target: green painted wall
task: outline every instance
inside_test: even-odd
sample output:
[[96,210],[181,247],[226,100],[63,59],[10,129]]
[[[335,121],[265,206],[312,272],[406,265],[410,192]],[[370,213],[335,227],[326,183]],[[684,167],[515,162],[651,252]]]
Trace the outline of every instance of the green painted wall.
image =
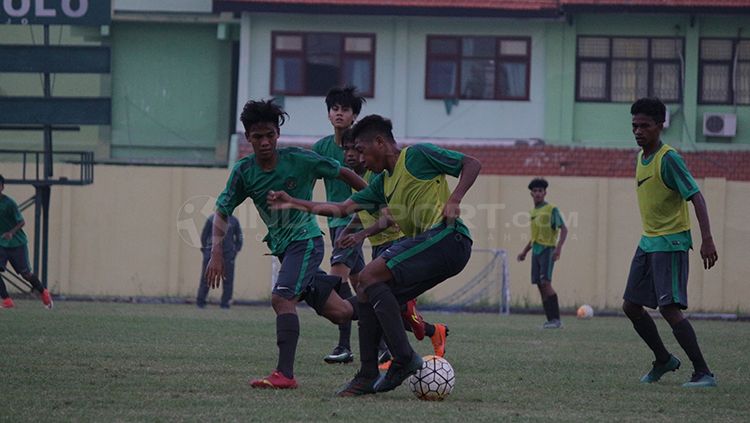
[[144,161],[173,161],[203,163],[219,163],[225,161],[230,129],[229,125],[231,76],[231,41],[217,40],[216,25],[199,25],[115,22],[112,26],[113,70],[116,74],[112,86],[112,130],[111,155],[113,159]]
[[[564,30],[550,23],[548,31],[561,41],[548,36],[546,41],[556,47],[547,49],[548,71],[548,86],[553,89],[548,93],[547,116],[545,123],[545,137],[552,143],[559,142],[590,146],[633,147],[634,143],[630,130],[629,103],[575,102],[575,37],[582,35],[628,36],[678,36],[685,38],[685,83],[682,104],[668,104],[671,121],[663,136],[666,142],[685,149],[706,149],[750,147],[750,106],[704,106],[698,104],[698,50],[700,37],[735,37],[739,34],[745,38],[750,38],[750,25],[741,17],[709,17],[697,18],[691,22],[689,16],[667,15],[637,15],[633,14],[605,15],[582,14],[574,16]],[[737,113],[737,136],[733,138],[706,138],[702,133],[703,116],[705,112]],[[570,119],[572,130],[568,133],[565,118],[554,117],[554,110]],[[572,104],[572,113],[567,113],[565,108]],[[559,77],[560,81],[549,81]]]

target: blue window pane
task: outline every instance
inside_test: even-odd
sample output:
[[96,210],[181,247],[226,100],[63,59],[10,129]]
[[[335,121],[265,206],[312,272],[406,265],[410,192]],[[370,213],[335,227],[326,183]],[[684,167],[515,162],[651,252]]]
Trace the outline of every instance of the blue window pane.
[[427,88],[429,96],[438,97],[456,97],[456,92],[457,64],[452,61],[440,61],[436,60],[429,63],[428,70],[428,79]]
[[298,58],[294,58],[276,57],[274,64],[274,69],[273,88],[274,92],[289,92],[294,93],[302,91],[302,61]]
[[524,63],[514,63],[503,63],[499,65],[498,80],[498,89],[500,97],[518,97],[522,98],[526,96],[527,86],[526,76],[527,72],[527,65]]
[[344,83],[357,87],[359,91],[365,94],[373,94],[372,79],[372,63],[371,59],[359,58],[361,59],[344,59]]

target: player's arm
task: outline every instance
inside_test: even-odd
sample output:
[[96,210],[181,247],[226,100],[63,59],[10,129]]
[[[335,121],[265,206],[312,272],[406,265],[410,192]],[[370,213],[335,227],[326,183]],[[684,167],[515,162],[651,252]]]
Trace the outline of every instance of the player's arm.
[[267,202],[271,209],[295,209],[318,215],[330,217],[344,217],[363,209],[362,206],[349,199],[343,202],[318,202],[291,197],[286,191],[269,191],[267,195]]
[[[394,225],[395,223],[389,213],[383,212],[388,209],[383,209],[380,218],[372,225],[360,231],[347,233],[346,228],[337,241],[337,245],[341,248],[347,248],[358,244],[364,240],[381,232]],[[356,221],[361,224],[359,218],[356,214],[352,222]]]
[[359,191],[363,189],[367,186],[367,182],[362,178],[355,172],[348,168],[342,167],[339,174],[339,179],[343,181],[356,190]]
[[697,184],[687,168],[681,156],[673,150],[664,155],[662,162],[661,176],[665,184],[671,189],[679,192],[682,198],[693,203],[694,208],[701,232],[702,242],[700,252],[705,269],[711,269],[718,259],[718,256],[711,232],[708,214],[705,200],[698,188]]
[[458,183],[456,187],[451,194],[447,201],[443,212],[443,216],[450,225],[460,214],[460,204],[465,194],[475,182],[481,170],[481,163],[476,159],[471,156],[465,155],[462,161],[462,165]]
[[560,232],[556,248],[553,252],[553,261],[557,261],[560,258],[563,246],[567,237],[568,232],[567,228],[561,218],[559,210],[556,207],[553,211],[555,214],[554,221],[556,226],[560,228]]
[[529,241],[521,252],[517,257],[518,262],[525,260],[526,256],[531,249],[532,247],[532,243],[533,242]]
[[711,269],[718,260],[718,254],[712,237],[706,203],[704,198],[700,192],[698,192],[689,199],[693,204],[700,229],[702,241],[700,251],[701,256],[704,265],[704,269]]
[[214,215],[213,222],[211,242],[211,251],[205,274],[207,283],[210,288],[218,288],[225,276],[223,250],[223,242],[228,226],[228,218],[221,211],[216,211]]

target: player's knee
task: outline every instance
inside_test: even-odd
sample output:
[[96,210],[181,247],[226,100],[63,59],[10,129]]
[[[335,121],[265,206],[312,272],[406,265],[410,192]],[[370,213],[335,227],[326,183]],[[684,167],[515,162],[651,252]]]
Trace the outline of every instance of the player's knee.
[[272,306],[277,315],[288,313],[296,313],[296,304],[294,300],[287,299],[278,295],[274,294],[271,300]]
[[622,308],[627,317],[631,319],[631,320],[639,318],[643,313],[644,311],[642,307],[636,304],[629,302],[627,300],[623,302]]

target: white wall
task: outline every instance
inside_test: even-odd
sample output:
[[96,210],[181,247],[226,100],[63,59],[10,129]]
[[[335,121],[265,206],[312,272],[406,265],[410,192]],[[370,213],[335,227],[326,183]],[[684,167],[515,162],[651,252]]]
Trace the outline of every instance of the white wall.
[[[247,78],[250,98],[270,98],[271,31],[279,31],[376,33],[375,96],[363,108],[362,115],[377,113],[393,119],[397,138],[458,138],[489,139],[542,138],[544,125],[544,27],[541,21],[524,21],[471,19],[471,27],[463,19],[408,17],[251,14],[249,21],[249,40],[241,40],[250,46],[250,69]],[[530,36],[532,40],[532,55],[530,89],[530,101],[474,101],[462,100],[447,116],[443,100],[425,100],[425,53],[427,36],[432,34],[514,36]],[[283,135],[322,136],[331,132],[322,97],[304,97],[286,96],[285,107],[292,119],[282,128]]]

